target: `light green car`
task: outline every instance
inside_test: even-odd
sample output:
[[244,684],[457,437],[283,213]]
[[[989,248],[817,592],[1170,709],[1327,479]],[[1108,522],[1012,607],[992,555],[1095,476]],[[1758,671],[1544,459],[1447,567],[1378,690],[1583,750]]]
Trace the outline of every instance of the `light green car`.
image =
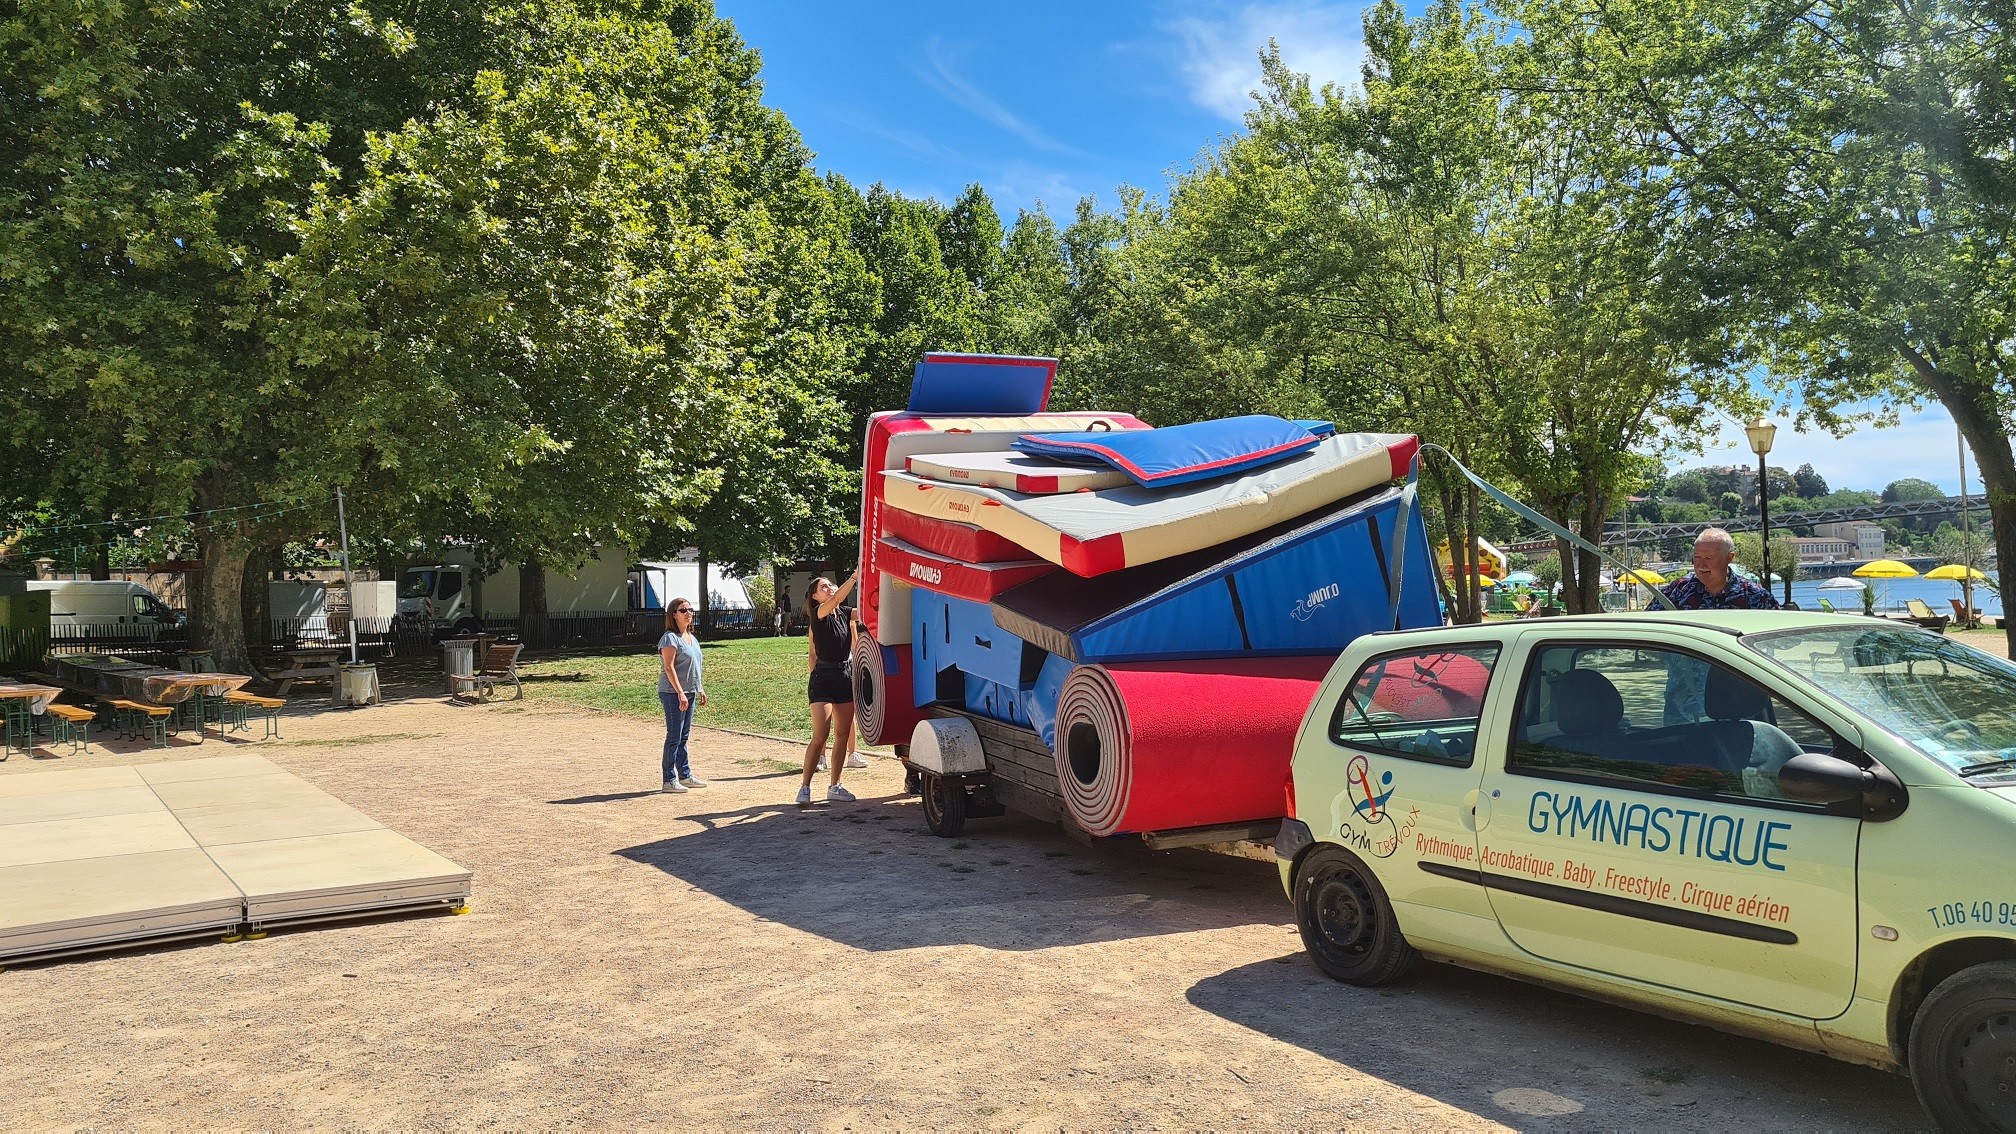
[[2016,1130],[2016,666],[1929,632],[1869,618],[1756,611],[1595,616],[1370,635],[1351,645],[1325,680],[1296,740],[1287,819],[1276,847],[1307,952],[1333,978],[1367,986],[1397,980],[1418,955],[1518,977],[1912,1075],[1921,1102],[1942,1128]]

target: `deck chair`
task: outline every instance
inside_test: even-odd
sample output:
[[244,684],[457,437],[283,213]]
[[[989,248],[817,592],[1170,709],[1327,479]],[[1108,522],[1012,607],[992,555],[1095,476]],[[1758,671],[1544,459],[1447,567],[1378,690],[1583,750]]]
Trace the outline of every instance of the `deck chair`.
[[522,685],[516,666],[517,660],[523,648],[523,644],[491,644],[485,652],[481,667],[474,675],[475,686],[474,690],[478,696],[486,700],[492,696],[498,683],[508,682],[513,686],[517,699],[523,699]]
[[1909,613],[1909,621],[1921,627],[1944,633],[1951,620],[1950,616],[1935,613],[1920,599],[1913,598],[1906,601],[1906,608]]
[[1830,613],[1838,613],[1829,599],[1822,597],[1817,599],[1818,605],[1823,612]]
[[1981,614],[1978,607],[1970,612],[1963,605],[1962,600],[1955,598],[1948,598],[1953,611],[1953,619],[1961,628],[1970,630],[1979,628],[1981,624]]

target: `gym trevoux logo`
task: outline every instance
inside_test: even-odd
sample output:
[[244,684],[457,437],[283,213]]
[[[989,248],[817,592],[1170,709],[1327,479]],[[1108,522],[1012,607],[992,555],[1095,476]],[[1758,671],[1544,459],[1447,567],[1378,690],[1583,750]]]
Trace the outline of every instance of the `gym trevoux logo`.
[[1342,593],[1340,584],[1333,582],[1314,589],[1291,610],[1291,617],[1298,621],[1306,621],[1313,617],[1318,609],[1326,602]]

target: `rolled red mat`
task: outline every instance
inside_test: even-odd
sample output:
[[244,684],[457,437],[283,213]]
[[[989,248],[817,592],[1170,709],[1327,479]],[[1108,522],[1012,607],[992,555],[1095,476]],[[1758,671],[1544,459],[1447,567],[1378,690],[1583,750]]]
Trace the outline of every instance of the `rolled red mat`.
[[923,714],[913,703],[913,667],[908,648],[882,646],[866,633],[857,635],[853,663],[853,683],[858,731],[863,744],[907,744],[917,722],[923,718]]
[[1285,808],[1284,788],[1300,723],[1334,658],[1228,659],[1079,666],[1065,682],[1058,705],[1055,757],[1063,799],[1074,821],[1094,836],[1246,822],[1281,817]]

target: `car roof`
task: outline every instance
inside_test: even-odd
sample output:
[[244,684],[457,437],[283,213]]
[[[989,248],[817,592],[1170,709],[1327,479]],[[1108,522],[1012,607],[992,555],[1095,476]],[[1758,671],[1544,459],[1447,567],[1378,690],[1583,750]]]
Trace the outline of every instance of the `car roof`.
[[[1788,629],[1810,628],[1843,630],[1855,628],[1850,619],[1860,617],[1826,613],[1773,610],[1659,610],[1624,613],[1604,613],[1566,616],[1535,620],[1513,620],[1423,628],[1398,632],[1477,636],[1480,631],[1486,633],[1529,629],[1571,634],[1579,628],[1624,626],[1677,625],[1738,636]],[[1884,622],[1886,626],[1898,627],[1900,623]]]

